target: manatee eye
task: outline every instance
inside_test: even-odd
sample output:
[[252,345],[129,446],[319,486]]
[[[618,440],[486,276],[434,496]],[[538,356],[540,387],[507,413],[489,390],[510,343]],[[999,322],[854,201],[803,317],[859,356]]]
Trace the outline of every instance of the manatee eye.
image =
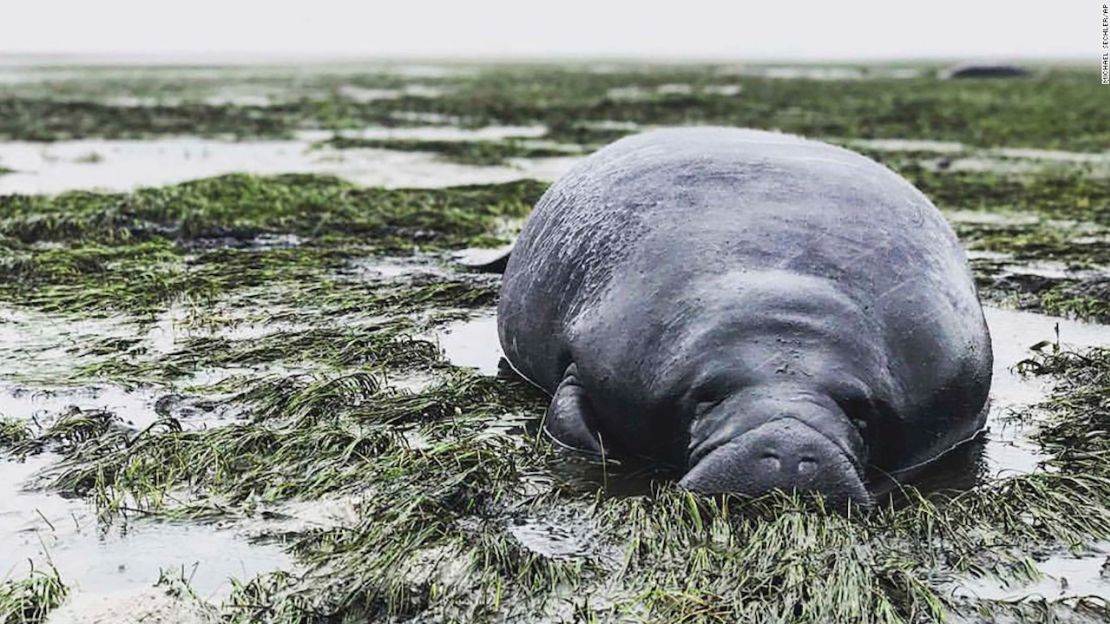
[[835,400],[836,402],[857,431],[867,447],[870,463],[879,466],[893,466],[902,446],[902,432],[898,420],[889,406],[881,401],[876,401],[856,395]]
[[731,385],[726,378],[715,377],[697,385],[689,394],[690,399],[694,405],[695,414],[700,415],[714,408],[730,396],[732,390]]
[[726,397],[722,397],[722,398],[714,400],[698,402],[695,405],[695,415],[700,416],[710,411],[722,403]]
[[873,418],[874,410],[872,403],[866,398],[844,398],[836,400],[836,402],[845,415],[862,436],[866,439],[867,435],[867,430]]

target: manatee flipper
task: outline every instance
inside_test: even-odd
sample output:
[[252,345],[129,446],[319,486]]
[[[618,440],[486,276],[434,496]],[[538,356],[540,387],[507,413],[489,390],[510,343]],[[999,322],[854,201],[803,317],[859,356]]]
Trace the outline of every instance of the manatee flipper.
[[507,266],[512,251],[511,248],[473,250],[456,254],[454,258],[455,264],[466,271],[475,272],[503,274]]
[[555,391],[547,412],[544,428],[550,436],[560,443],[571,448],[599,455],[605,455],[606,451],[600,436],[594,424],[595,420],[591,403],[584,389],[577,378],[576,364],[571,364],[567,369],[563,379]]

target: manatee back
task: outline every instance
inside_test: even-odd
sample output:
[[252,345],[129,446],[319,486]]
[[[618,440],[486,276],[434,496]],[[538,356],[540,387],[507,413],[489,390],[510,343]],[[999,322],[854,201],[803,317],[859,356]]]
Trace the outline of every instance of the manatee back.
[[[623,139],[586,158],[543,195],[517,242],[505,273],[499,312],[499,330],[504,351],[517,370],[551,391],[570,360],[568,326],[598,312],[598,305],[616,284],[635,283],[644,300],[625,302],[631,306],[652,306],[667,292],[704,277],[736,270],[784,269],[834,280],[861,301],[878,303],[877,315],[891,318],[891,336],[917,331],[920,339],[908,349],[920,351],[940,332],[965,343],[986,332],[962,249],[941,215],[921,193],[888,169],[853,152],[819,142],[768,132],[720,128],[692,128],[656,131]],[[919,331],[921,319],[951,317],[956,325]],[[952,309],[935,311],[937,300]]]

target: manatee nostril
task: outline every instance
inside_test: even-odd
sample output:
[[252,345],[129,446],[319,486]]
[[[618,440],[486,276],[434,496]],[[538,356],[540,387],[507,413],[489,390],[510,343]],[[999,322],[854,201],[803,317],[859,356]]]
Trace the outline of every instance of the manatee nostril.
[[797,469],[799,474],[808,474],[816,472],[818,465],[816,458],[810,457],[803,457],[798,461]]
[[778,454],[772,451],[765,451],[761,456],[759,462],[767,471],[777,471],[781,469],[781,462]]

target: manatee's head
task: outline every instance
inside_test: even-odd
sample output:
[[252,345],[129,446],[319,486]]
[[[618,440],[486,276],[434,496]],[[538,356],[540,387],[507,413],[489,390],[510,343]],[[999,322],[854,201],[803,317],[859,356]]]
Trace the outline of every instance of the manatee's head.
[[684,487],[702,493],[733,493],[757,495],[774,490],[814,492],[824,497],[832,505],[843,508],[848,504],[867,506],[871,498],[864,484],[863,467],[866,463],[866,451],[859,431],[834,401],[818,394],[792,388],[768,392],[740,392],[706,408],[692,427],[688,471],[680,482]]

